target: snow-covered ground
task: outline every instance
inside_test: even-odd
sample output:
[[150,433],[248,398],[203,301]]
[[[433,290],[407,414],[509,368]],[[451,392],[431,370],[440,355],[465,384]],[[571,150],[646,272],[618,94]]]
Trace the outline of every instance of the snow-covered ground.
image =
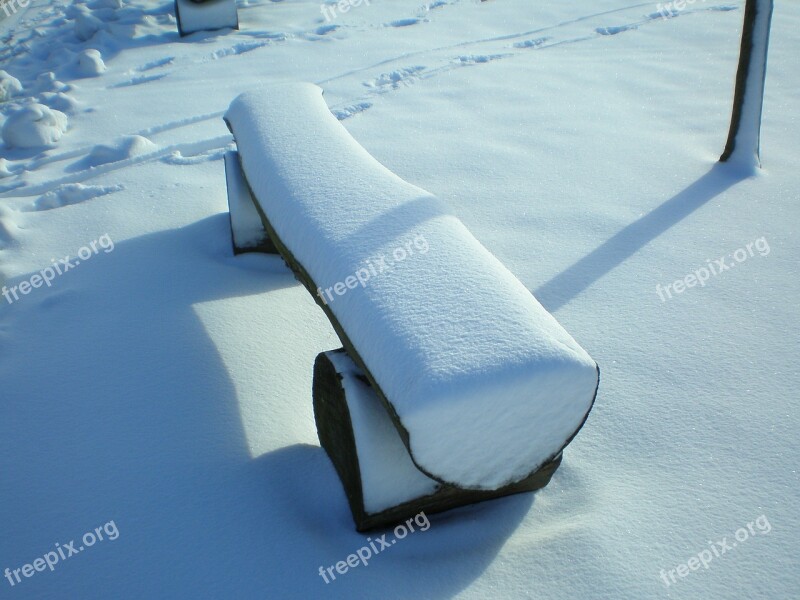
[[[239,2],[240,30],[177,36],[172,2],[96,0],[74,3],[33,0],[1,24],[0,67],[20,82],[21,91],[0,106],[9,135],[0,152],[0,283],[18,291],[0,299],[0,595],[11,598],[794,598],[798,588],[800,416],[796,301],[800,176],[797,167],[800,5],[778,1],[773,20],[762,134],[763,171],[749,179],[715,164],[727,134],[744,2],[696,1],[663,20],[655,2],[490,0],[372,0],[341,9],[309,1]],[[442,514],[327,584],[320,572],[377,540],[355,532],[341,485],[316,438],[310,395],[313,358],[340,344],[323,313],[275,256],[231,256],[222,156],[232,142],[221,116],[235,96],[248,88],[279,81],[314,81],[350,133],[391,171],[438,196],[544,305],[601,366],[598,402],[547,489]],[[23,147],[38,134],[53,147]],[[347,169],[334,158],[320,170]]]

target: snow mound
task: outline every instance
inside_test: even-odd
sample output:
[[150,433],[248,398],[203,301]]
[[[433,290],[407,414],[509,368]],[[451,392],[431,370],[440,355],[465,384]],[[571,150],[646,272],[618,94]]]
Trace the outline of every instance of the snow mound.
[[2,130],[2,138],[8,148],[31,148],[54,145],[62,136],[67,129],[68,119],[66,115],[60,111],[52,109],[42,104],[35,103],[26,106],[11,114],[4,124]]
[[84,77],[94,77],[99,75],[106,71],[106,66],[99,51],[95,49],[87,49],[78,54],[75,65],[76,70],[79,76]]
[[4,158],[0,158],[0,178],[8,177],[13,175],[9,168],[9,162]]
[[75,18],[74,32],[81,41],[88,41],[99,31],[107,27],[104,22],[88,12],[80,12]]
[[[310,84],[292,84],[245,93],[233,101],[225,117],[235,136],[247,180],[277,235],[317,286],[318,300],[343,329],[367,371],[385,397],[394,420],[417,466],[435,479],[471,489],[496,489],[524,478],[559,453],[581,427],[593,403],[598,383],[597,367],[593,360],[512,274],[433,195],[400,179],[378,162],[353,139],[325,105],[320,88]],[[319,169],[336,159],[335,170]]]
[[52,92],[55,93],[69,91],[71,87],[56,79],[55,73],[51,71],[38,74],[34,87],[34,93]]
[[145,137],[138,135],[131,135],[122,137],[115,145],[98,145],[93,148],[86,160],[87,166],[98,166],[104,164],[120,161],[157,150],[158,146]]
[[39,197],[34,203],[34,210],[48,210],[79,203],[101,196],[123,190],[124,186],[120,185],[104,186],[95,186],[79,184],[65,184]]
[[75,114],[78,110],[80,106],[77,100],[71,96],[62,92],[44,92],[38,95],[40,103],[46,105],[51,108],[62,112],[68,115]]
[[7,100],[22,92],[22,87],[20,81],[8,73],[4,70],[0,70],[0,103]]

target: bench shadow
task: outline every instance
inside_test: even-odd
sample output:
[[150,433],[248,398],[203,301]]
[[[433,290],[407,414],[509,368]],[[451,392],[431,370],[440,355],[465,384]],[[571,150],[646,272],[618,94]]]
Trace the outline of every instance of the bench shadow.
[[[263,564],[275,597],[302,597],[347,598],[371,597],[364,590],[380,590],[381,598],[449,598],[468,586],[483,573],[528,513],[534,501],[534,493],[520,494],[428,516],[430,526],[424,531],[416,531],[370,559],[367,566],[360,565],[327,584],[319,574],[319,567],[330,567],[386,533],[386,541],[394,539],[393,529],[381,529],[366,533],[356,533],[343,489],[333,467],[322,447],[298,444],[258,457],[252,464],[252,480],[261,483],[264,510],[260,511],[256,525],[264,539],[280,539],[280,563]],[[287,565],[296,573],[293,577],[282,576]]]
[[624,228],[581,259],[536,289],[533,294],[550,312],[556,311],[653,240],[714,198],[749,176],[727,164],[715,163],[707,173],[653,210]]
[[[421,196],[413,200],[401,203],[375,217],[353,231],[348,237],[348,243],[363,252],[365,259],[374,254],[379,247],[388,239],[395,239],[416,234],[415,229],[430,219],[442,216],[450,216],[454,214],[449,206],[434,196]],[[382,232],[380,236],[375,235],[376,231]]]
[[[478,579],[529,511],[534,495],[524,494],[432,516],[430,530],[414,533],[369,564],[327,585],[318,574],[318,567],[334,565],[366,544],[367,536],[356,533],[337,473],[320,446],[295,444],[254,458],[248,446],[234,381],[193,305],[219,299],[270,292],[298,284],[277,256],[232,257],[227,214],[218,214],[182,228],[167,230],[116,243],[113,252],[99,254],[55,280],[51,288],[37,288],[14,304],[0,306],[0,373],[5,374],[0,419],[0,511],[0,556],[13,568],[110,520],[115,520],[120,538],[102,543],[57,569],[23,581],[27,597],[98,597],[98,588],[106,598],[313,597],[356,598],[373,588],[386,598],[448,598]],[[299,412],[311,413],[311,386],[302,398],[264,398],[265,419],[275,402],[295,401]],[[5,282],[13,286],[31,277],[31,273]],[[285,364],[265,364],[259,368],[281,371]],[[308,439],[313,435],[313,421],[308,421]]]

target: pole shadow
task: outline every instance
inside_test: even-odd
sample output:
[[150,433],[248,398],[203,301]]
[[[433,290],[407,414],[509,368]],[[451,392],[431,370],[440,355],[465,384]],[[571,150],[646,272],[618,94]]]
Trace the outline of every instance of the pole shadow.
[[624,262],[639,250],[711,200],[746,178],[748,174],[723,164],[715,163],[709,171],[697,180],[650,212],[627,226],[582,258],[535,290],[534,295],[549,311],[555,312],[616,267]]

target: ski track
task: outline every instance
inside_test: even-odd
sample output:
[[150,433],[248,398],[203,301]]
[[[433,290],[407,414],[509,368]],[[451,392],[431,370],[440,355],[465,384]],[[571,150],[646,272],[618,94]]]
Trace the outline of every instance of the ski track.
[[[526,31],[485,38],[403,54],[317,81],[320,86],[341,79],[419,57],[433,58],[439,66],[410,65],[383,72],[361,82],[367,93],[330,108],[338,120],[344,120],[370,109],[376,97],[426,80],[455,69],[485,64],[521,54],[530,50],[543,50],[551,47],[621,34],[658,21],[665,22],[681,16],[705,12],[737,10],[737,5],[721,5],[681,10],[665,14],[652,12],[635,21],[618,25],[596,26],[591,34],[557,40],[553,35],[537,36],[545,32],[554,32],[564,27],[654,5],[647,2],[596,13]],[[153,152],[90,168],[30,186],[20,179],[5,182],[0,188],[0,197],[22,197],[46,194],[62,186],[86,181],[117,170],[154,160],[180,166],[219,159],[232,141],[231,135],[165,146]],[[338,23],[314,27],[311,31],[294,34],[264,30],[244,32],[237,35],[253,38],[216,50],[203,59],[185,61],[170,55],[155,59],[133,69],[129,73],[145,73],[156,69],[175,68],[236,56],[294,38],[315,42],[344,27]],[[33,158],[27,164],[9,164],[16,177],[58,162],[88,156],[96,145],[52,155]],[[203,121],[221,118],[225,109],[145,128],[133,134],[146,137],[192,125]],[[424,15],[446,6],[456,4],[459,0],[436,0],[422,6],[416,16],[383,23],[383,27],[410,27],[430,22]],[[24,43],[40,36],[32,25],[26,39],[15,38],[19,32],[15,28],[2,38],[9,43],[0,54],[0,60],[12,58],[22,51],[10,56],[10,42],[14,41],[17,48],[32,50]],[[160,73],[136,75],[107,87],[111,89],[142,85],[165,78],[171,73],[170,69]],[[499,43],[507,52],[451,55],[453,51]],[[57,7],[40,15],[40,22],[44,20],[63,7]],[[143,15],[159,15],[158,11],[141,11]]]

